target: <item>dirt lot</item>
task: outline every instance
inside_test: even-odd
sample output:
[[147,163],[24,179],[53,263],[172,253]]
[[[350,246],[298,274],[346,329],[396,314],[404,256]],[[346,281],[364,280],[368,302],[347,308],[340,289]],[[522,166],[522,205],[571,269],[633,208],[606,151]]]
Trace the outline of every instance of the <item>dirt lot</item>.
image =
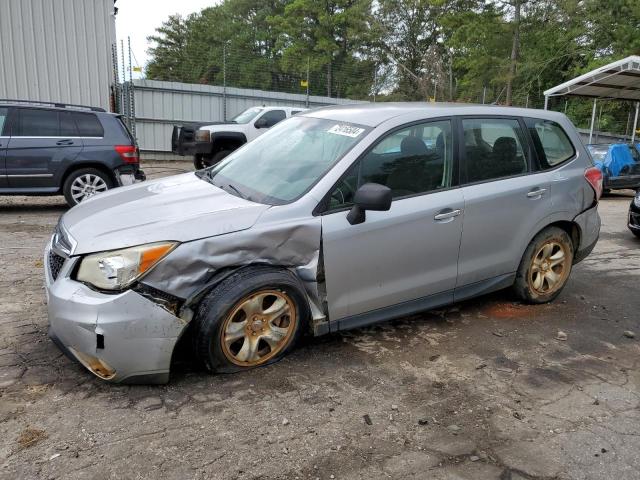
[[[640,243],[626,230],[625,221],[630,195],[617,194],[602,200],[603,231],[595,252],[575,269],[569,284],[555,304],[533,307],[516,303],[504,292],[399,321],[307,341],[290,356],[276,365],[242,374],[210,376],[180,358],[167,386],[120,386],[103,383],[62,355],[47,337],[46,308],[44,304],[42,250],[59,216],[66,210],[62,198],[0,198],[0,478],[173,479],[199,478],[368,479],[376,478],[465,479],[640,479],[640,325],[639,308]],[[177,171],[186,165],[166,164],[146,167],[155,176]],[[637,338],[627,338],[625,331],[635,331]]]

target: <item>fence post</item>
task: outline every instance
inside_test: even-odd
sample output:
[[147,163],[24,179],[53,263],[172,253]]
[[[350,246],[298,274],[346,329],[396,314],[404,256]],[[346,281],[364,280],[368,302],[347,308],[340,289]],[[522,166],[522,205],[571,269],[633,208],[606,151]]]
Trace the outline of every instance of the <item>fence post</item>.
[[137,139],[136,132],[135,104],[135,96],[132,73],[132,56],[130,36],[128,36],[128,44],[129,76],[129,102],[130,124],[130,129],[134,139]]
[[226,41],[223,45],[223,121],[227,122],[227,101],[226,78]]
[[125,102],[125,85],[127,78],[127,72],[124,67],[124,40],[120,39],[120,50],[122,53],[122,91],[120,95],[120,111],[126,118],[127,112],[127,106]]
[[310,64],[310,57],[308,57],[307,65],[306,78],[306,108],[310,107],[309,106],[309,84]]

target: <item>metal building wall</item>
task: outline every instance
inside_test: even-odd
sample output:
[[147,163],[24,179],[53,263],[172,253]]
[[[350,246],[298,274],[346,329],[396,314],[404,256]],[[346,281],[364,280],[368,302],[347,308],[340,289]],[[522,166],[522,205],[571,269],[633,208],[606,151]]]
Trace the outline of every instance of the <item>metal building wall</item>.
[[[171,158],[162,152],[170,152],[172,128],[176,124],[201,121],[224,121],[225,91],[224,87],[149,80],[134,80],[137,140],[146,158],[165,159]],[[273,105],[305,107],[306,101],[305,95],[226,87],[226,100],[227,120],[251,106]],[[337,104],[362,103],[353,100],[316,96],[309,96],[309,108]]]
[[0,98],[54,101],[99,106],[110,109],[110,86],[113,76],[112,70],[111,45],[116,42],[114,8],[114,0],[0,0]]

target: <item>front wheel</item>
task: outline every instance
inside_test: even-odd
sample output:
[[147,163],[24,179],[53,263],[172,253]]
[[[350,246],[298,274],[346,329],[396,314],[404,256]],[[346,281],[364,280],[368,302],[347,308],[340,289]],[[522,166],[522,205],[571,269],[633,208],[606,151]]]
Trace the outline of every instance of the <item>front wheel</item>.
[[209,371],[223,373],[235,372],[275,362],[291,350],[300,336],[309,315],[308,304],[297,280],[291,272],[269,267],[256,267],[239,271],[223,281],[201,302],[196,318],[194,344],[195,353]]
[[63,185],[63,194],[69,206],[74,206],[83,201],[95,195],[106,191],[113,186],[112,181],[106,173],[94,168],[85,168],[74,171],[68,176]]
[[549,227],[537,234],[526,249],[517,272],[514,288],[516,295],[525,302],[536,304],[549,302],[556,298],[567,283],[572,267],[574,250],[572,240],[565,231],[557,227]]
[[201,154],[195,154],[193,160],[194,167],[196,170],[200,170],[205,168],[209,165],[205,162],[205,156]]

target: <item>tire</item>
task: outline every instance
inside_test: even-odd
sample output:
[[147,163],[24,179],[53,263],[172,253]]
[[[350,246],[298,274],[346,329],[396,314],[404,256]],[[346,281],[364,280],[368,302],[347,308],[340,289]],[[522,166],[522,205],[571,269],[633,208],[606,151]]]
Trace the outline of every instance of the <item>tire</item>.
[[[219,284],[201,301],[196,315],[193,345],[196,356],[210,372],[231,373],[277,362],[292,349],[304,331],[310,315],[306,297],[296,277],[289,271],[265,266],[247,268],[234,273]],[[277,305],[276,312],[270,312]],[[225,341],[225,334],[231,340]]]
[[635,230],[631,230],[631,231],[633,234],[634,235],[638,238],[640,238],[640,231]]
[[66,179],[62,189],[66,202],[72,207],[92,196],[106,191],[113,188],[113,183],[110,177],[103,171],[93,168],[82,168],[72,172]]
[[519,266],[513,288],[517,296],[524,302],[534,304],[546,303],[555,299],[565,286],[570,275],[573,262],[574,249],[572,241],[568,234],[563,230],[557,227],[548,227],[536,235],[526,249]]
[[195,154],[193,160],[194,167],[196,170],[200,170],[205,168],[209,165],[205,164],[204,155],[200,154]]

